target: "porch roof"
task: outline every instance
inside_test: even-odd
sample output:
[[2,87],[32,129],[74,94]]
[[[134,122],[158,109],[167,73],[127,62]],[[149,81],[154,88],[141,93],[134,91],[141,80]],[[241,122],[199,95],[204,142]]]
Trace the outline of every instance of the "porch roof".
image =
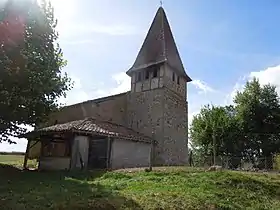
[[135,141],[150,143],[153,142],[151,138],[133,130],[124,126],[110,122],[106,121],[102,121],[91,118],[88,119],[72,121],[66,123],[53,125],[52,126],[40,128],[36,130],[30,132],[24,135],[24,137],[27,137],[31,135],[37,134],[41,135],[43,134],[54,133],[58,133],[69,132],[78,134],[91,135],[115,137]]

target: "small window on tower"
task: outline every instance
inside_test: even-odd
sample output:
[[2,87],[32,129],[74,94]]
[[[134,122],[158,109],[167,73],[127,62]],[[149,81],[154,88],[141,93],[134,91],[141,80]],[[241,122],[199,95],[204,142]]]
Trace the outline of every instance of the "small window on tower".
[[159,68],[155,67],[153,69],[153,78],[156,78],[158,75],[158,69]]
[[172,80],[175,81],[175,73],[173,72],[172,76]]
[[142,80],[142,79],[141,75],[142,76],[141,72],[137,72],[136,77],[136,82],[138,82]]
[[151,72],[147,71],[145,73],[145,79],[149,79],[149,73]]
[[177,84],[180,85],[180,79],[178,75],[177,78]]

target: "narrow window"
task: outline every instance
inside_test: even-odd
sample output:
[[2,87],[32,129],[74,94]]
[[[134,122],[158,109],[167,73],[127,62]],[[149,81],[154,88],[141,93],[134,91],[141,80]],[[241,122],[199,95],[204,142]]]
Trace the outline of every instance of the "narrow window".
[[155,67],[153,69],[153,78],[156,78],[158,75],[158,69],[159,68]]
[[141,72],[137,72],[136,81],[137,82],[141,81],[142,77],[141,79]]
[[145,73],[145,78],[146,80],[149,79],[149,73],[151,73],[147,70]]
[[177,84],[180,85],[180,79],[178,75],[177,78]]
[[172,76],[172,80],[175,81],[175,73],[173,72]]

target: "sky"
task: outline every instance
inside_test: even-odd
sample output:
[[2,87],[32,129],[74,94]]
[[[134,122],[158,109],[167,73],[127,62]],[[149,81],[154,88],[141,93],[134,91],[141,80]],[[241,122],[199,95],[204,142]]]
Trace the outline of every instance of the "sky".
[[[242,90],[245,82],[255,76],[264,84],[270,83],[276,86],[280,94],[280,30],[279,25],[280,1],[276,0],[267,1],[239,0],[164,0],[163,5],[173,33],[179,52],[187,73],[194,80],[188,84],[189,122],[202,106],[211,103],[217,105],[224,105],[231,104],[234,96],[238,90]],[[74,88],[61,101],[67,105],[91,99],[124,92],[130,89],[130,79],[125,73],[133,63],[142,44],[152,21],[160,4],[160,0],[120,0],[116,1],[108,0],[51,0],[54,6],[55,15],[58,20],[57,29],[60,35],[59,42],[68,64],[64,69],[75,83]],[[0,143],[0,151],[25,151],[26,140],[20,139],[17,144],[11,145],[4,143]]]

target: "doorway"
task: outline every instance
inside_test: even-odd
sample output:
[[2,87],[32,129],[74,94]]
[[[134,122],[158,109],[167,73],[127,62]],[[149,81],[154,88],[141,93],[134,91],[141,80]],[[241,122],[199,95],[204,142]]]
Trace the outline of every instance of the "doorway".
[[94,139],[95,138],[90,139],[89,144],[89,148],[88,167],[90,169],[103,169],[107,168],[108,157],[109,158],[110,158],[108,154],[109,153],[108,150],[109,142],[107,137],[100,137],[102,138]]

